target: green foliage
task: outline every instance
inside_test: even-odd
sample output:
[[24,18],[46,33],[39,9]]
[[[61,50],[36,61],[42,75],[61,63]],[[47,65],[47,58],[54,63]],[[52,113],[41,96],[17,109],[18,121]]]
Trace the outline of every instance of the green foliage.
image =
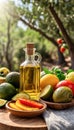
[[46,69],[48,68],[43,68],[43,69],[46,74],[50,74],[48,73],[53,74],[57,75],[57,77],[58,77],[60,81],[65,79],[65,74],[60,68],[54,67],[50,70]]
[[19,4],[20,2],[22,6],[20,6],[20,3],[17,8],[20,14],[23,15],[24,18],[29,22],[35,26],[41,29],[46,33],[50,35],[48,36],[54,37],[55,37],[55,38],[60,36],[60,32],[57,30],[59,30],[58,27],[55,22],[49,11],[50,2],[51,4],[52,4],[57,12],[63,23],[69,34],[70,32],[72,35],[73,29],[72,24],[74,24],[74,22],[73,17],[74,19],[73,12],[74,12],[73,5],[74,4],[73,1],[64,2],[63,0],[61,1],[58,0],[58,2],[56,2],[53,0],[52,1],[52,2],[49,1],[51,0],[41,0],[37,1],[39,0],[32,1],[28,0],[30,1],[26,0],[19,0]]
[[[50,57],[51,53],[52,54],[51,58],[52,56],[57,54],[55,46],[51,44],[51,42],[46,40],[45,38],[35,31],[30,30],[32,29],[27,28],[27,30],[25,30],[20,27],[18,27],[18,18],[16,21],[15,17],[13,18],[4,11],[3,16],[2,15],[2,10],[1,8],[0,17],[0,66],[6,65],[7,66],[6,56],[5,56],[7,48],[8,39],[7,34],[7,28],[8,20],[10,20],[10,43],[8,51],[8,55],[12,64],[13,69],[19,69],[19,64],[25,59],[25,55],[23,49],[24,48],[25,48],[27,42],[34,42],[36,47],[37,51],[41,53],[42,57],[46,56]],[[17,1],[17,4],[15,4],[14,0],[10,1],[9,0],[10,8],[11,12],[17,16],[20,15],[24,17],[23,18],[35,27],[40,29],[51,38],[57,39],[57,37],[62,36],[61,32],[60,32],[58,27],[55,22],[49,11],[50,0],[37,0],[33,1],[29,0],[21,0]],[[60,1],[59,4],[56,5],[56,7],[54,3],[54,8],[57,12],[63,23],[64,24],[67,31],[71,36],[73,39],[74,34],[73,27],[74,22],[73,17],[74,19],[73,12],[74,12],[73,5],[73,1],[67,2],[67,4],[64,3],[64,1]],[[6,7],[8,7],[7,5]],[[17,15],[16,14],[17,12]]]

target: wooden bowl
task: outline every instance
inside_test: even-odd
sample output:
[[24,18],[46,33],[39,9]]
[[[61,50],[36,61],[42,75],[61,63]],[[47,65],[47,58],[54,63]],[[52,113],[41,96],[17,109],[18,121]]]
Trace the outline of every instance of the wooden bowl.
[[45,103],[41,103],[43,104],[43,108],[42,108],[38,110],[31,111],[23,110],[16,110],[10,107],[9,104],[13,102],[16,102],[14,101],[8,101],[10,102],[6,103],[6,109],[12,114],[16,116],[23,117],[35,117],[41,115],[43,113],[47,106]]
[[66,109],[71,107],[74,106],[74,97],[71,102],[65,103],[57,103],[46,101],[41,99],[41,101],[47,104],[47,106],[53,109],[61,110],[62,109]]

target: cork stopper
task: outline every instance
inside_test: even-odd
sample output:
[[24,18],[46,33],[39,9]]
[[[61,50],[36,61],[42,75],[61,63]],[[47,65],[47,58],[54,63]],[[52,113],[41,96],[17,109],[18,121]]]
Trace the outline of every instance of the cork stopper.
[[34,44],[32,43],[27,43],[27,53],[28,55],[32,55],[33,53]]

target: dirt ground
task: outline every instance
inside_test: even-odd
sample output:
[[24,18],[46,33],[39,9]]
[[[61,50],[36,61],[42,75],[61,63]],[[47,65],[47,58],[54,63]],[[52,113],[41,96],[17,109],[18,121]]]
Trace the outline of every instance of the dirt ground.
[[64,64],[58,65],[55,61],[53,62],[49,62],[51,63],[44,61],[41,63],[42,68],[45,67],[49,69],[50,69],[56,66],[56,67],[60,68],[64,71],[65,71],[71,68],[71,62],[70,57],[66,58],[65,60],[67,63],[67,65],[62,65]]

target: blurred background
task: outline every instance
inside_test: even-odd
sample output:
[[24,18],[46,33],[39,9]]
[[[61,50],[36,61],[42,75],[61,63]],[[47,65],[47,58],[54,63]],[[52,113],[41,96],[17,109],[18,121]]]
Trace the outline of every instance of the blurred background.
[[[21,63],[25,60],[25,53],[23,49],[26,47],[26,43],[29,42],[33,42],[35,45],[37,52],[39,52],[42,56],[41,66],[46,66],[49,68],[55,65],[62,67],[65,67],[66,69],[70,68],[74,69],[74,21],[74,0],[43,0],[17,0],[0,0],[0,67],[4,66],[8,67],[11,70],[15,70],[19,71],[19,67]],[[62,40],[62,42],[58,42],[58,38],[60,40]]]

